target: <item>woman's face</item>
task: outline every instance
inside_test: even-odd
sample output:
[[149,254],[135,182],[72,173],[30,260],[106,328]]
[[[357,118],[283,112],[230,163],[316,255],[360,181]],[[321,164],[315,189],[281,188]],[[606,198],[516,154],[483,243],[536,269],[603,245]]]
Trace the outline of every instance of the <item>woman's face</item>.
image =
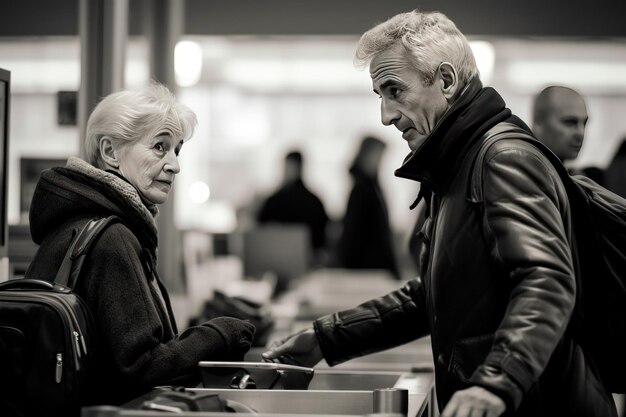
[[156,137],[147,137],[129,144],[122,145],[117,151],[120,172],[138,191],[143,200],[155,204],[161,204],[165,202],[172,186],[175,176],[180,170],[178,155],[183,143],[182,140],[178,140],[167,134],[163,134]]

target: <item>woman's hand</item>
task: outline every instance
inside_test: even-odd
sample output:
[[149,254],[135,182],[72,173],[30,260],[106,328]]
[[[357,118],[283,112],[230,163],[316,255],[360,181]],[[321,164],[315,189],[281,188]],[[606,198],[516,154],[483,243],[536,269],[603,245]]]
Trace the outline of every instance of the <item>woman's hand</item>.
[[249,351],[253,341],[255,332],[255,326],[248,321],[226,316],[222,316],[214,318],[203,324],[216,330],[222,337],[226,346],[228,353],[229,360],[243,360],[245,353]]
[[498,417],[506,410],[506,406],[504,402],[500,397],[481,387],[475,386],[463,390],[455,392],[440,417],[470,417],[475,416],[494,417]]
[[278,358],[283,355],[289,355],[295,359],[301,366],[310,367],[314,367],[323,357],[317,338],[313,329],[311,328],[289,336],[282,340],[275,342],[271,345],[269,350],[263,353],[262,357],[269,360]]

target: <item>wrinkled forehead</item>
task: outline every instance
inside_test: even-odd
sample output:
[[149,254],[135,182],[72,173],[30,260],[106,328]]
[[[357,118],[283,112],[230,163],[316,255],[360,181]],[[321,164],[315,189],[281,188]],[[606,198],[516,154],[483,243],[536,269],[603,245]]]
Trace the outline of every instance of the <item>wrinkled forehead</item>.
[[404,47],[400,44],[394,44],[393,46],[374,56],[369,67],[371,79],[375,82],[381,80],[388,76],[392,76],[403,70],[408,68],[411,64],[408,54]]

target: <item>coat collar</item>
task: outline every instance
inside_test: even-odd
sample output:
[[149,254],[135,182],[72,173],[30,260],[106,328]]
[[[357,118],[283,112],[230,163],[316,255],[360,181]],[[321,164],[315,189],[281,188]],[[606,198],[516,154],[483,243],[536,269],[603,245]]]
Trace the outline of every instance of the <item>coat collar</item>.
[[145,222],[152,230],[156,234],[156,225],[155,218],[158,214],[158,208],[153,205],[149,207],[145,205],[136,189],[124,178],[110,172],[104,171],[95,167],[79,158],[74,157],[70,157],[67,162],[66,167],[68,169],[86,176],[99,183],[111,187],[124,200],[139,213]]
[[459,96],[438,122],[433,130],[420,147],[405,158],[402,166],[394,172],[396,176],[421,182],[434,190],[439,189],[455,166],[458,161],[477,140],[492,126],[510,117],[511,113],[501,96],[492,88],[484,88],[479,78],[475,77],[467,83]]

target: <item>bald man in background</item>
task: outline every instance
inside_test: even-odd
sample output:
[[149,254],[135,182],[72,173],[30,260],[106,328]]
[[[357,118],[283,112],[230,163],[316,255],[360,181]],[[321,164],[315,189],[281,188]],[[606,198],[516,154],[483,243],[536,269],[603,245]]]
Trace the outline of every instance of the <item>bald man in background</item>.
[[[572,88],[556,85],[544,88],[535,98],[533,105],[533,125],[532,129],[538,139],[554,152],[563,163],[576,159],[584,142],[586,124],[589,118],[585,101],[581,94]],[[605,173],[601,168],[591,166],[583,168],[577,168],[567,167],[572,175],[585,175],[601,185],[605,186]]]
[[578,155],[583,143],[588,116],[587,109],[584,98],[576,91],[564,86],[549,86],[541,91],[535,98],[533,109],[533,125],[532,129],[536,136],[564,162],[575,159]]
[[[573,89],[563,86],[549,86],[542,90],[534,99],[533,112],[533,125],[532,129],[536,136],[540,140],[558,156],[563,162],[575,159],[578,155],[584,140],[586,125],[589,119],[585,101],[581,94]],[[581,174],[590,178],[599,184],[604,186],[605,180],[604,171],[596,167],[588,167],[580,169],[568,168],[571,174]],[[626,398],[622,393],[614,396],[620,417],[626,415]]]

